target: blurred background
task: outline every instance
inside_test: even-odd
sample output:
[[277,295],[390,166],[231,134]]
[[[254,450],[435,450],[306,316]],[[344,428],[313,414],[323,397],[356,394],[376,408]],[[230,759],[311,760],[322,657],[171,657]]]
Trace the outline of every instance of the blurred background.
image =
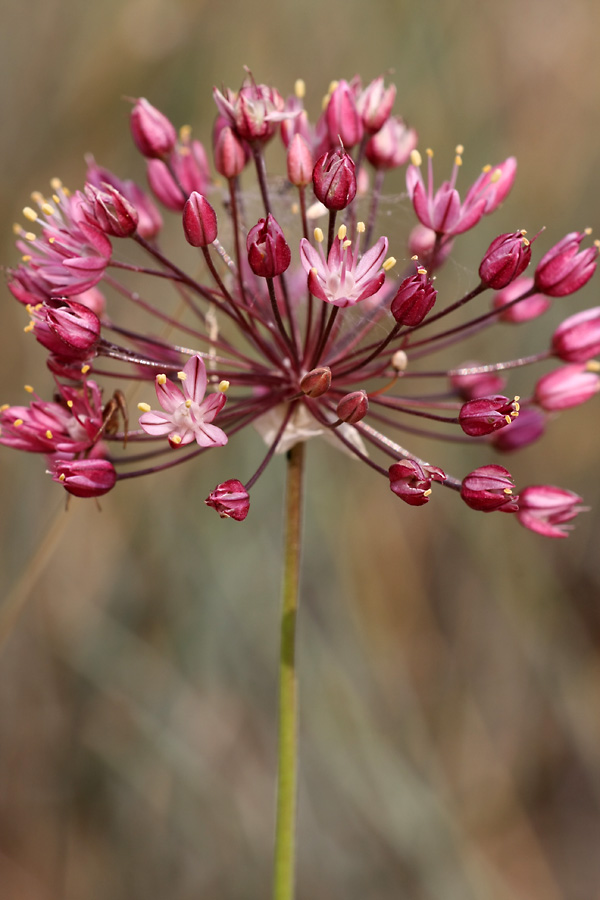
[[[424,509],[407,508],[373,474],[318,442],[309,446],[299,657],[301,688],[298,896],[309,900],[591,900],[600,897],[600,627],[598,404],[593,402],[554,421],[543,441],[506,461],[518,484],[551,482],[581,493],[591,508],[568,541],[548,541],[524,530],[509,516],[481,516],[441,489]],[[218,519],[202,502],[214,483],[251,474],[264,453],[258,435],[247,433],[224,451],[156,478],[126,483],[101,502],[65,501],[38,458],[3,448],[0,457],[0,894],[3,900],[256,900],[270,894],[276,737],[276,679],[284,461],[279,457],[253,491],[251,517],[244,525]],[[501,231],[548,226],[535,248],[538,255],[571,230],[600,225],[600,5],[592,0],[503,0],[420,0],[203,2],[199,0],[0,0],[0,175],[2,262],[17,264],[11,228],[33,191],[57,175],[72,189],[82,185],[86,151],[122,176],[144,181],[143,165],[129,141],[127,96],[142,95],[208,143],[213,118],[212,85],[240,86],[243,64],[286,96],[303,76],[314,118],[331,78],[387,74],[398,86],[397,109],[436,152],[438,174],[458,142],[465,144],[463,186],[487,163],[516,154],[520,173],[505,207],[460,242],[445,277],[451,290],[471,287],[486,244]],[[0,350],[3,402],[22,403],[24,382],[49,397],[51,385],[40,349],[22,333],[25,313],[4,288]],[[597,302],[598,278],[541,319],[508,335],[514,353],[536,352],[564,316]],[[459,476],[490,459],[485,453],[429,446],[430,460]],[[384,207],[391,248],[400,257],[410,215],[405,198]],[[489,342],[479,352],[489,362],[503,357]]]

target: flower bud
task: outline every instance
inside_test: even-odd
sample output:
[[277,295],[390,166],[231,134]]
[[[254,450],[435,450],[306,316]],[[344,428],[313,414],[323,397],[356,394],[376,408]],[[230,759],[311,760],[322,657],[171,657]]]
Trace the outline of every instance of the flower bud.
[[518,417],[514,419],[510,428],[501,429],[492,435],[492,445],[501,452],[512,452],[523,448],[533,443],[543,436],[546,425],[546,418],[543,412],[535,407],[528,406],[520,409]]
[[598,252],[597,246],[589,247],[579,252],[579,247],[586,234],[585,232],[573,232],[568,234],[552,248],[545,255],[538,264],[535,273],[535,288],[548,296],[554,297],[565,296],[575,292],[585,285],[595,271]]
[[216,510],[221,518],[231,518],[237,521],[241,521],[245,519],[248,513],[250,504],[248,492],[240,481],[236,479],[231,479],[218,485],[209,495],[204,502],[208,506]]
[[516,399],[512,401],[501,395],[490,397],[485,397],[467,401],[461,408],[458,419],[462,430],[469,436],[480,436],[487,435],[511,423],[514,417],[518,415],[519,405]]
[[300,388],[304,394],[312,398],[316,398],[324,395],[330,388],[332,379],[331,370],[328,366],[320,366],[306,373],[302,378],[300,382]]
[[408,277],[402,281],[391,303],[391,312],[398,324],[412,327],[420,324],[431,310],[436,300],[437,292],[423,267],[418,267],[415,275]]
[[213,243],[217,236],[217,219],[215,211],[205,197],[194,191],[190,195],[184,206],[183,215],[183,228],[186,239],[193,247],[205,247]]
[[511,305],[516,298],[529,292],[534,284],[534,279],[524,276],[515,280],[493,297],[492,305],[494,309],[499,311],[499,321],[516,324],[534,319],[546,312],[551,305],[551,300],[539,293],[532,294]]
[[157,199],[170,210],[178,212],[182,211],[186,200],[193,191],[204,194],[210,181],[208,162],[203,145],[198,140],[191,140],[188,128],[182,130],[183,135],[166,162],[160,159],[150,159],[147,164],[147,175],[149,184]]
[[421,506],[428,502],[431,494],[431,480],[443,482],[447,476],[440,468],[421,463],[411,459],[405,459],[394,464],[389,468],[390,488],[394,493],[411,506]]
[[123,238],[129,237],[136,232],[139,220],[138,212],[130,202],[115,188],[109,185],[104,185],[102,189],[88,184],[85,190],[86,196],[90,204],[93,216],[92,224],[96,225],[106,234],[114,237]]
[[547,537],[563,538],[568,536],[568,532],[572,526],[566,524],[576,517],[579,512],[587,510],[579,504],[583,501],[578,495],[569,491],[549,485],[528,486],[519,494],[519,509],[517,513],[517,519],[521,525],[535,532]]
[[485,512],[500,510],[507,512],[514,512],[518,510],[518,495],[513,495],[512,491],[514,487],[511,474],[502,466],[491,464],[476,469],[464,478],[461,487],[461,497],[470,508]]
[[530,243],[521,232],[499,235],[490,245],[483,259],[479,269],[479,275],[483,284],[487,287],[496,290],[500,290],[508,285],[521,274],[529,264],[531,257],[531,248]]
[[357,188],[354,162],[347,152],[342,148],[337,148],[322,155],[318,160],[313,171],[313,184],[316,197],[327,209],[338,211],[347,207],[355,197]]
[[536,384],[534,395],[537,403],[546,411],[555,411],[577,406],[589,399],[600,389],[600,379],[595,368],[585,364],[568,365],[542,376]]
[[341,398],[337,406],[337,414],[340,420],[348,424],[353,425],[361,421],[368,412],[369,404],[367,393],[363,390],[359,390],[348,394]]
[[136,211],[138,217],[137,230],[138,235],[146,239],[154,237],[162,228],[162,219],[158,210],[146,192],[133,181],[121,179],[109,170],[97,165],[93,157],[86,156],[87,167],[86,179],[87,183],[104,190],[108,184],[116,189],[122,196],[126,198]]
[[289,181],[296,187],[303,187],[311,183],[314,164],[312,153],[307,142],[300,134],[295,134],[288,147],[287,154],[287,169]]
[[[505,384],[505,378],[496,371],[487,372],[478,371],[481,364],[475,362],[466,363],[450,375],[450,382],[453,389],[465,400],[471,400],[498,394],[503,388]],[[476,371],[468,371],[472,368]]]
[[69,494],[79,497],[87,498],[100,496],[111,490],[115,485],[117,478],[116,472],[112,464],[107,459],[82,459],[78,460],[57,460],[52,462],[52,473],[53,480],[63,485]]
[[396,86],[392,83],[388,88],[384,87],[384,78],[380,76],[370,83],[359,95],[356,100],[356,107],[366,131],[372,134],[379,132],[389,118],[396,96]]
[[340,142],[346,147],[351,148],[360,142],[364,131],[361,117],[357,109],[354,93],[347,81],[341,80],[331,94],[326,110],[325,115],[330,142],[333,146]]
[[365,153],[368,160],[375,169],[387,170],[399,167],[405,164],[408,160],[412,151],[416,148],[418,140],[416,130],[408,128],[400,117],[392,117],[387,120],[381,129],[367,143]]
[[97,343],[100,336],[101,324],[97,315],[90,309],[82,304],[67,299],[55,299],[45,302],[44,309],[47,323],[52,332],[65,344],[79,353],[87,353],[93,349]]
[[595,307],[576,314],[564,320],[554,333],[552,340],[552,353],[565,362],[578,363],[584,363],[600,353],[600,307]]
[[216,122],[213,134],[213,148],[215,168],[224,178],[231,179],[237,177],[243,170],[250,157],[250,152],[247,144],[241,142],[232,129],[223,118],[219,117]]
[[140,98],[135,103],[130,116],[130,127],[135,144],[142,155],[148,158],[164,158],[174,149],[177,139],[176,130],[168,118],[153,106],[144,98]]
[[282,230],[273,216],[269,213],[266,219],[261,218],[255,226],[250,229],[247,238],[247,247],[249,264],[254,274],[261,277],[272,278],[285,272],[291,261],[291,251]]

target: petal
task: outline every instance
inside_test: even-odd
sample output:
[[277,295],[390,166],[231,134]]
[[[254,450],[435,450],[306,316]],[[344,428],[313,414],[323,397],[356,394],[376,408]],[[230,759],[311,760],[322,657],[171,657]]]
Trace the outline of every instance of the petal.
[[318,272],[324,275],[325,268],[321,256],[308,240],[303,238],[300,243],[300,260],[304,269],[308,274],[312,268],[316,268]]
[[203,424],[200,428],[196,430],[195,437],[199,446],[203,447],[224,446],[228,441],[227,435],[219,427],[209,424]]
[[161,376],[157,376],[155,383],[156,392],[161,408],[171,415],[184,401],[183,395],[180,388],[168,379],[163,383],[159,383],[158,378]]
[[206,390],[207,380],[205,364],[199,355],[195,355],[188,360],[183,369],[186,378],[183,382],[183,393],[186,398],[190,399],[199,404],[202,403]]
[[209,423],[213,421],[225,404],[227,399],[224,393],[220,392],[216,392],[211,394],[199,405],[198,414],[201,418],[199,424]]
[[375,245],[365,252],[358,264],[355,275],[356,281],[369,276],[373,271],[379,269],[388,249],[388,241],[386,237],[380,237]]
[[167,435],[172,429],[172,420],[164,413],[156,411],[149,411],[141,415],[139,419],[139,425],[145,432],[154,436],[160,436]]

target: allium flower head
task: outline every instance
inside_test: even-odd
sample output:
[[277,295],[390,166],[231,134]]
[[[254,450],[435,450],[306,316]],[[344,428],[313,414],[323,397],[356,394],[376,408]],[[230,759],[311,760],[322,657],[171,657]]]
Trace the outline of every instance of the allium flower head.
[[[154,197],[166,210],[180,239],[180,250],[166,253],[163,220],[153,200],[136,182],[103,169],[88,156],[87,184],[73,194],[54,179],[49,196],[35,193],[16,232],[21,261],[8,275],[8,288],[30,317],[25,329],[45,350],[55,398],[46,402],[29,387],[30,404],[0,407],[0,444],[43,455],[53,480],[77,497],[100,497],[128,478],[147,476],[220,448],[251,424],[267,445],[251,474],[222,481],[204,502],[222,517],[241,522],[248,516],[251,492],[275,456],[313,437],[322,437],[381,477],[410,506],[427,505],[443,487],[458,493],[473,510],[513,512],[522,525],[547,536],[561,537],[581,506],[577,495],[549,485],[515,490],[509,470],[488,459],[491,454],[516,450],[542,437],[547,416],[590,399],[600,388],[598,309],[572,313],[552,335],[537,326],[535,353],[474,363],[465,342],[473,334],[528,322],[557,298],[579,289],[595,273],[597,246],[580,249],[586,232],[570,232],[540,260],[531,279],[523,275],[533,251],[521,230],[482,241],[472,268],[474,282],[463,296],[451,296],[438,276],[458,237],[494,211],[509,193],[517,168],[512,156],[496,167],[485,167],[461,199],[456,183],[463,156],[459,146],[450,179],[435,189],[431,151],[423,177],[416,133],[391,111],[397,92],[378,78],[364,89],[358,77],[330,85],[322,115],[312,124],[300,81],[291,100],[248,75],[239,91],[214,90],[217,114],[212,143],[215,169],[223,178],[213,180],[205,147],[146,100],[135,101],[130,126]],[[407,163],[406,182],[415,217],[408,234],[382,233],[379,209],[387,170]],[[456,475],[418,457],[409,446],[414,435],[441,443],[444,439],[480,445],[485,458],[477,469]],[[287,187],[267,169],[265,145],[280,130],[286,152]],[[137,424],[127,410],[128,385],[145,381],[156,389],[157,408],[143,400]],[[530,397],[519,389],[520,371],[555,356],[567,364],[540,376]],[[437,350],[444,348],[444,363],[435,360]],[[481,296],[495,290],[490,304]]]

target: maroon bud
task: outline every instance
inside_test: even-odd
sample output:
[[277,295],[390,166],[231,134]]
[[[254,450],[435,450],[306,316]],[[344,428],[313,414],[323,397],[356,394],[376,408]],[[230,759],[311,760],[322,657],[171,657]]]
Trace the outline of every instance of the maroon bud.
[[554,334],[552,340],[552,353],[565,362],[578,363],[586,362],[600,353],[600,307],[595,307],[576,314],[563,321]]
[[402,166],[409,160],[411,152],[416,148],[418,140],[416,130],[408,128],[400,117],[392,117],[387,120],[381,129],[367,143],[365,153],[368,160],[375,169],[388,170]]
[[218,485],[209,495],[204,502],[208,506],[216,510],[221,518],[231,518],[237,521],[241,521],[245,519],[248,513],[250,504],[248,492],[240,481],[236,479],[231,479]]
[[581,506],[582,498],[576,494],[560,488],[549,485],[528,486],[519,494],[519,510],[517,514],[517,518],[520,524],[533,531],[547,537],[562,538],[567,536],[572,526],[565,524],[573,520],[579,512],[586,511],[586,507]]
[[137,233],[142,237],[148,239],[154,237],[162,227],[162,219],[158,210],[148,195],[134,181],[121,179],[109,170],[97,165],[92,156],[85,156],[88,167],[86,175],[86,181],[97,188],[104,189],[109,185],[116,189],[134,208],[138,216]]
[[521,274],[529,264],[531,257],[531,249],[530,242],[524,236],[522,232],[517,232],[500,235],[492,241],[481,263],[479,270],[479,275],[483,284],[495,290],[500,290],[508,285]]
[[467,401],[461,408],[458,419],[461,428],[469,436],[480,436],[487,435],[511,423],[519,412],[518,398],[511,400],[501,395],[490,397],[485,397]]
[[193,247],[205,247],[213,243],[217,236],[217,219],[215,211],[205,197],[196,192],[192,192],[184,206],[183,215],[183,228],[186,239]]
[[220,174],[228,179],[236,178],[243,170],[249,158],[247,150],[228,125],[220,128],[214,140],[214,157],[215,167]]
[[500,510],[507,512],[514,512],[518,510],[518,495],[513,495],[512,491],[514,486],[511,474],[502,466],[491,464],[476,469],[464,478],[461,487],[461,496],[465,503],[473,509],[485,512]]
[[63,485],[69,494],[85,498],[101,496],[111,490],[115,485],[117,478],[116,472],[112,464],[107,459],[82,459],[80,460],[58,460],[52,463],[52,474],[53,480]]
[[168,118],[153,106],[145,98],[141,98],[136,101],[130,116],[130,127],[135,144],[142,155],[148,158],[163,158],[169,155],[175,146],[177,139],[176,130]]
[[552,248],[546,254],[538,264],[535,273],[535,286],[541,293],[554,297],[565,296],[575,292],[585,285],[595,271],[598,252],[597,246],[589,247],[578,253],[579,247],[586,234],[585,232],[573,232],[568,234]]
[[258,222],[249,232],[247,238],[248,263],[255,275],[267,278],[272,278],[285,272],[291,261],[291,251],[282,230],[273,216],[268,214],[267,219],[261,218]]
[[542,376],[537,382],[534,394],[535,400],[545,411],[555,411],[577,406],[585,402],[600,390],[600,379],[593,363],[568,365]]
[[510,452],[521,449],[541,438],[545,430],[546,417],[543,412],[535,407],[522,407],[519,412],[519,416],[514,420],[510,428],[502,429],[494,433],[492,439],[493,447],[502,452]]
[[296,187],[303,187],[311,183],[314,164],[312,153],[307,142],[300,134],[295,134],[288,147],[287,156],[287,169],[289,181]]
[[52,332],[65,344],[79,353],[87,353],[95,347],[100,336],[101,324],[97,315],[90,309],[82,304],[67,299],[52,299],[43,304],[47,323]]
[[332,93],[327,106],[325,115],[330,142],[334,146],[340,141],[345,146],[350,148],[359,143],[362,138],[364,129],[360,114],[357,109],[354,94],[348,82],[341,80]]
[[354,162],[348,153],[342,148],[337,148],[322,155],[318,160],[313,171],[313,184],[316,197],[327,209],[336,211],[346,208],[352,201],[356,194],[357,187]]
[[340,420],[351,425],[353,425],[361,421],[368,412],[369,404],[367,393],[363,390],[359,390],[348,394],[341,398],[337,406],[337,414]]
[[330,368],[326,366],[322,366],[313,369],[305,374],[300,381],[300,388],[304,394],[310,397],[315,398],[322,396],[328,391],[331,385],[332,377]]
[[100,188],[87,184],[85,190],[86,195],[90,204],[93,216],[92,223],[98,226],[105,234],[119,238],[129,237],[136,232],[139,220],[138,212],[130,202],[115,188],[107,184]]
[[411,506],[420,506],[428,502],[431,494],[431,480],[443,482],[446,477],[444,472],[440,468],[424,464],[412,459],[405,459],[394,464],[389,468],[390,488],[394,493]]
[[434,305],[438,292],[433,288],[433,284],[424,268],[418,267],[415,275],[408,277],[402,281],[391,303],[391,312],[398,324],[412,327],[421,323]]

